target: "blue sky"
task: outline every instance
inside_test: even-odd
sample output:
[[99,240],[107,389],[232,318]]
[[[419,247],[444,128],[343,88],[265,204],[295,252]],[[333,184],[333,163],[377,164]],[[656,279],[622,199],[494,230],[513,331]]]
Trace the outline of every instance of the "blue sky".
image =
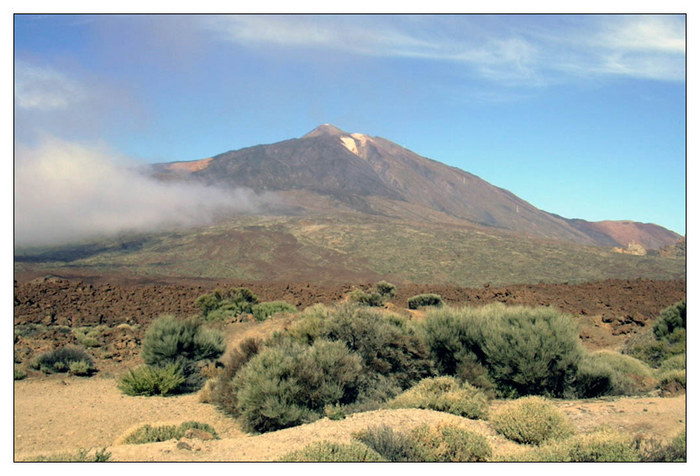
[[[684,16],[612,15],[521,15],[175,16],[53,16],[19,15],[15,17],[15,143],[23,150],[41,150],[51,157],[47,143],[65,150],[97,151],[98,160],[148,162],[200,159],[233,149],[299,137],[322,123],[331,123],[347,131],[385,137],[422,155],[460,168],[508,190],[544,210],[567,217],[591,220],[624,219],[655,223],[685,234],[685,20]],[[16,154],[16,166],[24,155]]]

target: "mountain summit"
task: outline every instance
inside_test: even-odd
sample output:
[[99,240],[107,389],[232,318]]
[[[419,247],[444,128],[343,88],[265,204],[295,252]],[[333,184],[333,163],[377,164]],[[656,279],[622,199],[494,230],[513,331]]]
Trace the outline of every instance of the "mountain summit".
[[634,236],[635,242],[647,248],[656,248],[675,243],[681,236],[659,226],[629,222],[624,233],[607,221],[604,226],[581,220],[571,220],[540,210],[506,190],[495,186],[470,173],[421,156],[386,139],[357,133],[348,133],[333,125],[324,123],[300,138],[227,152],[208,159],[185,163],[158,164],[154,167],[157,176],[166,179],[191,180],[229,188],[244,187],[259,191],[273,191],[292,207],[315,211],[350,210],[370,215],[421,221],[452,223],[517,233],[525,237],[560,240],[587,245],[628,247],[627,237]]

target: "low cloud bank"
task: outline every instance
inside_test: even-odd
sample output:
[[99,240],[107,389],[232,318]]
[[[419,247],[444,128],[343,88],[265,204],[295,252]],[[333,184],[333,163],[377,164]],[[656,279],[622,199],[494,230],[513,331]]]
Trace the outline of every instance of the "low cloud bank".
[[258,195],[247,189],[226,190],[196,184],[160,182],[139,172],[137,167],[104,149],[48,138],[36,147],[18,146],[15,152],[15,241],[18,246],[60,245],[85,239],[111,236],[128,232],[149,232],[208,224],[223,214],[258,212],[264,205],[274,203],[274,194]]

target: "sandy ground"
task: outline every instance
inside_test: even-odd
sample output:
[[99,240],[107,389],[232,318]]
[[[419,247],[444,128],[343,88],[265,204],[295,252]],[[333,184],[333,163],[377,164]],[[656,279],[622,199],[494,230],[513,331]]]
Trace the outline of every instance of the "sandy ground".
[[[480,432],[490,440],[495,456],[513,454],[525,449],[496,435],[486,421],[474,421],[443,413],[425,410],[382,410],[353,415],[341,421],[320,420],[310,424],[260,435],[248,435],[240,431],[236,422],[220,413],[211,405],[199,403],[197,395],[169,397],[132,397],[121,394],[114,378],[51,377],[14,382],[14,453],[16,462],[37,456],[69,452],[74,454],[80,448],[97,450],[106,447],[112,454],[111,461],[273,461],[314,441],[326,439],[341,442],[350,441],[352,433],[374,425],[385,424],[398,429],[406,429],[422,423],[435,424],[441,421],[453,422]],[[626,398],[557,402],[558,406],[567,414],[579,431],[587,431],[604,424],[631,434],[644,434],[668,439],[686,428],[685,395],[671,398]],[[114,445],[130,429],[148,423],[178,423],[191,420],[210,423],[222,438],[214,441],[186,440],[139,445]]]

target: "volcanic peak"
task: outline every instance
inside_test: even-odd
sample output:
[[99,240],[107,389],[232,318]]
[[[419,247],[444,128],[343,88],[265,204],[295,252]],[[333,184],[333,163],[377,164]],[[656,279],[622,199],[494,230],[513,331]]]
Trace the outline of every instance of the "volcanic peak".
[[322,124],[305,135],[301,138],[309,138],[316,137],[324,135],[337,136],[346,136],[350,134],[340,129],[333,125],[329,124]]

